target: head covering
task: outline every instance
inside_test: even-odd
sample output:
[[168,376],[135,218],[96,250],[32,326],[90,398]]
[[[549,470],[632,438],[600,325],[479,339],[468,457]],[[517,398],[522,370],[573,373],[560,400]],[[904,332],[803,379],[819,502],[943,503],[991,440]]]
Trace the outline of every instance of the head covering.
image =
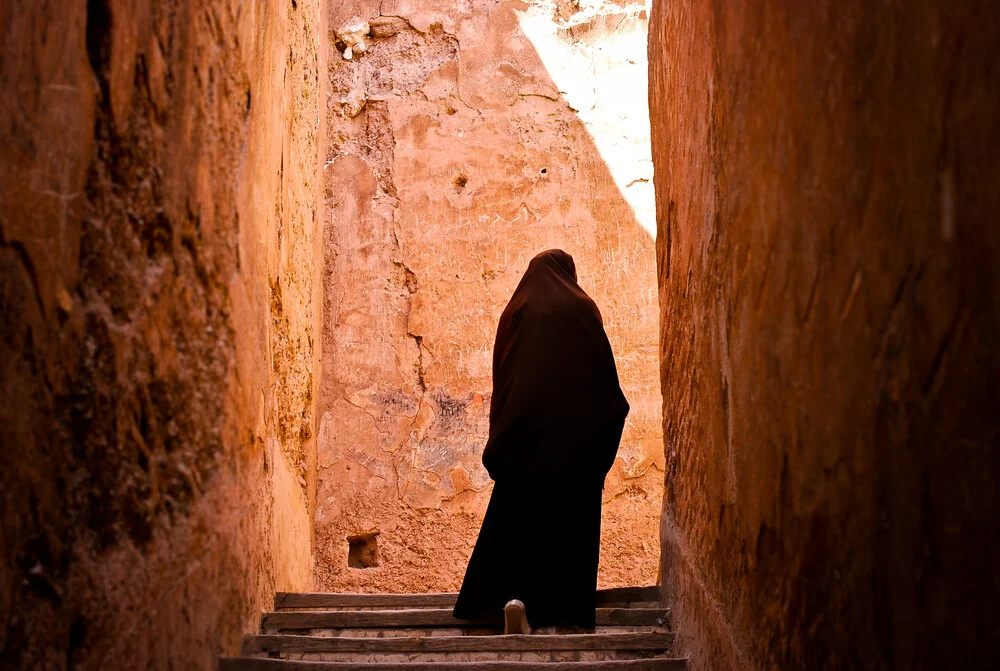
[[493,357],[493,394],[491,403],[489,439],[482,459],[493,480],[522,477],[581,482],[602,483],[615,458],[629,406],[619,384],[613,355],[597,305],[577,284],[574,260],[567,252],[556,249],[543,252],[534,257],[500,318]]

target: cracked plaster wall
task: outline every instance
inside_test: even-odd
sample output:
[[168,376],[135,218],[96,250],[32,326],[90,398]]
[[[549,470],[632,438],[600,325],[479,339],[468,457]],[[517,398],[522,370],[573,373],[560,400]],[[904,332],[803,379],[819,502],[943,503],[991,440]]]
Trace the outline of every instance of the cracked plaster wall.
[[[359,17],[372,27],[363,51],[346,60],[333,51],[330,64],[329,157],[325,168],[330,217],[325,229],[324,355],[319,410],[316,580],[322,589],[370,591],[454,590],[459,586],[492,486],[480,460],[488,429],[492,349],[497,319],[533,254],[557,246],[575,255],[581,283],[601,307],[632,411],[615,465],[606,483],[600,576],[601,585],[650,584],[656,580],[663,463],[656,344],[658,331],[653,240],[646,228],[653,212],[645,91],[645,6],[637,3],[410,2],[332,3],[330,40],[342,51],[335,29]],[[379,567],[348,568],[348,535],[378,532]]]
[[271,2],[98,0],[0,4],[2,98],[0,102],[0,517],[0,668],[215,668],[219,653],[233,653],[278,589],[308,589],[312,583],[311,505],[314,489],[314,416],[319,348],[321,182],[326,81],[325,5],[315,0]]

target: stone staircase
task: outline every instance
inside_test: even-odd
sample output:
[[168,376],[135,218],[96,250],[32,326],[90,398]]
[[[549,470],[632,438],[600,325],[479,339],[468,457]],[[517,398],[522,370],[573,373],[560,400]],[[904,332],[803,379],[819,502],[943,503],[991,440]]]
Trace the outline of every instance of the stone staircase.
[[262,615],[261,634],[245,636],[241,657],[220,659],[220,671],[292,671],[350,669],[381,671],[408,669],[443,671],[551,669],[586,671],[607,670],[640,671],[686,669],[686,659],[671,656],[674,638],[669,628],[669,611],[661,604],[658,587],[631,587],[599,591],[595,633],[569,634],[543,628],[531,636],[502,635],[502,621],[468,621],[455,619],[451,613],[456,593],[388,594],[277,593],[274,612]]

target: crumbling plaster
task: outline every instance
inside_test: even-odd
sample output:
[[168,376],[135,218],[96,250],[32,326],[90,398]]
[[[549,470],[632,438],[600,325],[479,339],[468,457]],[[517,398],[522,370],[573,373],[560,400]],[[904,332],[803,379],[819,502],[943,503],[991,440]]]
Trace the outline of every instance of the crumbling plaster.
[[326,6],[315,0],[276,2],[102,0],[86,3],[3,3],[1,11],[0,171],[0,484],[3,500],[0,576],[0,666],[9,668],[214,668],[219,653],[234,651],[277,589],[308,589],[312,582],[311,510],[314,491],[314,417],[320,337],[322,184],[317,180],[325,153]]
[[[327,178],[330,219],[325,232],[324,353],[319,415],[316,577],[323,589],[378,591],[448,590],[458,588],[489,496],[490,481],[479,460],[488,428],[492,344],[499,315],[532,255],[549,247],[563,247],[575,256],[581,280],[602,310],[632,410],[617,461],[606,483],[600,583],[606,585],[653,583],[657,572],[657,530],[662,484],[662,457],[656,348],[657,320],[653,241],[642,222],[651,220],[651,167],[645,99],[645,6],[630,3],[380,2],[331,5],[331,40],[342,51],[355,39],[336,30],[362,21],[370,25],[364,52],[331,57]],[[348,535],[378,531],[380,566],[362,569],[347,567]],[[631,108],[602,94],[601,85],[617,78],[630,84],[619,93],[635,102]],[[580,80],[560,87],[559,80],[574,63]],[[626,185],[645,194],[628,200],[622,192]]]

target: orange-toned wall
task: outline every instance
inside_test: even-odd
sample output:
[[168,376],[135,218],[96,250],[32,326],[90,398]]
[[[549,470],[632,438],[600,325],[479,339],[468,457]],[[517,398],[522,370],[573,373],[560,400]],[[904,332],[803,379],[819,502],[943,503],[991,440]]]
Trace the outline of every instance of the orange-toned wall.
[[325,5],[317,1],[265,2],[98,0],[92,2],[2,3],[0,122],[0,482],[2,497],[0,573],[0,666],[7,668],[214,668],[217,654],[234,651],[276,590],[311,587],[315,369],[319,354],[319,226],[325,206],[317,177],[324,154]]
[[[658,574],[658,526],[663,478],[656,345],[658,331],[653,237],[643,224],[652,220],[651,166],[645,105],[645,7],[643,3],[450,2],[333,3],[330,36],[337,49],[330,57],[330,149],[326,170],[331,217],[325,230],[326,281],[316,520],[318,587],[336,590],[385,591],[455,590],[459,587],[492,487],[480,460],[488,429],[492,351],[497,319],[532,255],[559,246],[574,254],[582,284],[601,308],[632,410],[616,463],[605,485],[600,584],[654,584]],[[379,566],[354,569],[348,565],[348,536],[378,531]],[[372,27],[365,51],[344,60],[341,30],[356,15]]]
[[665,591],[674,603],[674,623],[694,668],[873,669],[992,668],[1000,635],[994,610],[1000,573],[998,514],[1000,379],[1000,227],[997,47],[1000,25],[992,2],[805,2],[655,0],[650,23],[650,106],[656,182],[666,476],[662,532]]

